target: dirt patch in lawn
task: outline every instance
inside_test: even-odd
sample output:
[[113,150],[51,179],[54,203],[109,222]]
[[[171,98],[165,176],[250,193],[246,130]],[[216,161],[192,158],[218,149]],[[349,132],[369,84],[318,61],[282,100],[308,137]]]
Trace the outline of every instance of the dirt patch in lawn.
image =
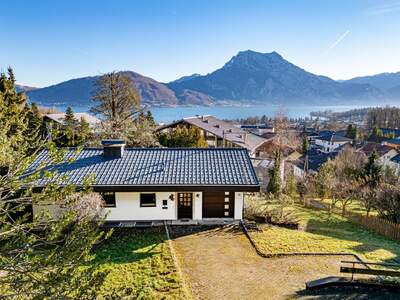
[[327,276],[338,275],[340,261],[349,258],[340,256],[330,257],[305,257],[301,256],[277,258],[263,258],[257,255],[240,228],[232,226],[220,228],[202,228],[198,230],[189,229],[186,234],[182,228],[171,228],[172,238],[183,272],[189,283],[193,293],[198,299],[288,299],[295,298],[314,299],[315,295],[302,294],[306,281],[312,280]]

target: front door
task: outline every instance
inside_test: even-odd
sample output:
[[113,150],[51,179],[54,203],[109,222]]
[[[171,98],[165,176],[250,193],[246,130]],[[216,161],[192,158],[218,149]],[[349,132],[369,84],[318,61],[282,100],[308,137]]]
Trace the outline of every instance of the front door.
[[178,219],[186,218],[188,219],[192,219],[192,206],[193,194],[191,193],[178,193],[178,197],[177,195],[178,201]]

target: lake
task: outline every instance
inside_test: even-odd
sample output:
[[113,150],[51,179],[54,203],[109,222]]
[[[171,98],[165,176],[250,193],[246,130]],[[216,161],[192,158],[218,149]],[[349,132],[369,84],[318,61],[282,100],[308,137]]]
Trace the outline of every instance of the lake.
[[[284,110],[287,116],[294,118],[310,116],[309,115],[311,111],[319,111],[330,110],[338,112],[345,111],[352,109],[365,107],[369,106],[355,105],[327,106],[311,106],[301,105],[288,107],[275,105],[256,105],[252,106],[235,106],[227,107],[223,106],[209,107],[162,107],[150,108],[156,121],[159,122],[167,123],[187,117],[198,115],[212,115],[221,119],[234,119],[265,115],[272,118],[280,109]],[[73,107],[74,112],[86,112],[90,109],[87,107],[77,107]],[[63,104],[55,107],[64,112],[66,108]]]

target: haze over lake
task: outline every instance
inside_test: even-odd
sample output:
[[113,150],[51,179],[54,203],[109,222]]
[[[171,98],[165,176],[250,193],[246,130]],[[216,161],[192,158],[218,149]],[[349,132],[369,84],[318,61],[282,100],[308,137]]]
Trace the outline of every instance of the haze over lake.
[[[156,121],[160,123],[168,123],[186,117],[198,115],[212,115],[221,119],[233,119],[244,118],[252,116],[260,116],[265,115],[269,117],[274,117],[279,110],[283,110],[287,116],[294,118],[305,117],[309,117],[311,111],[318,111],[331,110],[337,112],[345,111],[353,109],[367,107],[372,105],[350,105],[328,106],[309,106],[301,105],[288,107],[268,104],[270,105],[238,106],[223,106],[205,107],[201,106],[185,107],[151,107],[150,109]],[[90,108],[85,106],[77,106],[73,108],[74,112],[88,112]],[[55,107],[63,112],[67,109],[65,105],[60,105]]]

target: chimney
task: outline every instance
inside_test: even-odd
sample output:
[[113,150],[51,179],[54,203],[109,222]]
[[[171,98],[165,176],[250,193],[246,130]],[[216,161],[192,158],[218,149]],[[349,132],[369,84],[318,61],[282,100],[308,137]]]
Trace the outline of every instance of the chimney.
[[125,142],[123,140],[111,139],[109,140],[104,140],[101,142],[103,146],[103,156],[107,158],[119,158],[123,157],[124,150],[125,146]]

